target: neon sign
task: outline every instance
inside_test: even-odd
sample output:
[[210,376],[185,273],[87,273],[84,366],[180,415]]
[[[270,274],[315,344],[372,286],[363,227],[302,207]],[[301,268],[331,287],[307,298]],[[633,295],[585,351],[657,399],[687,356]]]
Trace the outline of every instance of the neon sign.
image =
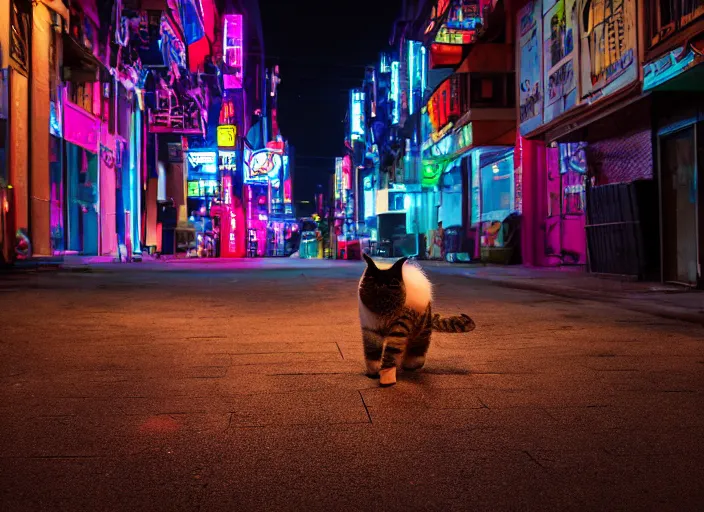
[[243,49],[243,15],[235,14],[224,15],[223,45],[224,77],[224,84],[226,89],[242,89]]
[[694,53],[690,48],[687,52],[685,47],[680,47],[669,52],[659,59],[644,65],[644,70],[643,91],[650,90],[679,75],[699,62]]
[[400,63],[394,60],[391,64],[391,79],[390,84],[392,107],[392,113],[391,120],[392,124],[398,124],[400,120]]
[[363,104],[364,106],[365,93],[356,89],[350,91],[350,138],[352,141],[364,139],[365,131],[365,118]]
[[237,153],[234,151],[219,151],[219,164],[218,166],[220,171],[226,174],[237,171]]
[[337,201],[341,198],[342,185],[343,171],[343,161],[342,157],[336,157],[335,162],[335,185],[334,196]]
[[253,152],[249,149],[245,149],[244,160],[244,183],[267,183],[270,178],[278,178],[278,174],[282,167],[283,161],[281,154],[270,149],[264,149]]
[[217,127],[217,145],[220,147],[234,147],[236,142],[236,138],[237,130],[236,126],[232,125],[222,125]]
[[193,171],[202,173],[213,174],[217,173],[216,156],[216,152],[188,152],[188,161]]
[[435,39],[435,43],[455,45],[469,44],[475,42],[477,37],[477,31],[483,26],[483,12],[490,7],[490,0],[455,0],[450,8],[446,22],[439,29]]
[[460,116],[459,93],[459,75],[453,75],[444,81],[440,86],[433,94],[427,104],[428,114],[434,131],[439,132],[443,128],[452,120]]

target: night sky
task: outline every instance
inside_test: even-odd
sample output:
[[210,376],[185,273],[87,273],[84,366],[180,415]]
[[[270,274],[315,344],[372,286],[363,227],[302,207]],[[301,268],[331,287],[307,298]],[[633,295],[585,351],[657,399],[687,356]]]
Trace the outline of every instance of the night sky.
[[296,171],[294,193],[296,201],[312,199],[317,184],[327,183],[327,177],[334,172],[334,157],[343,155],[348,89],[361,86],[364,75],[364,66],[377,63],[379,52],[387,50],[394,22],[400,12],[401,0],[307,0],[303,1],[281,0],[260,0],[268,66],[278,62],[282,81],[279,87],[279,123],[282,134],[296,147]]

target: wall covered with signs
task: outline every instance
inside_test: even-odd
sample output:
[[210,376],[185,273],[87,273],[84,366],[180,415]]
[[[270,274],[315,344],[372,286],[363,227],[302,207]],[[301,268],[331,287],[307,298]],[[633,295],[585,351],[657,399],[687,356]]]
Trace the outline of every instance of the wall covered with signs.
[[541,54],[542,28],[541,17],[542,9],[540,0],[534,0],[527,3],[518,13],[518,50],[520,62],[519,75],[519,124],[521,134],[526,134],[540,126],[542,122],[543,100],[543,87],[541,69]]
[[577,101],[577,74],[579,69],[577,60],[576,43],[577,27],[578,23],[577,0],[543,0],[543,68],[545,89],[544,110],[543,122],[548,122],[574,106]]
[[637,78],[637,34],[636,1],[604,0],[597,2],[589,0],[579,0],[579,7],[581,59],[581,97],[594,99],[614,92]]
[[525,135],[554,120],[580,103],[589,103],[616,92],[638,79],[636,20],[636,3],[623,0],[534,0],[527,3],[518,13],[517,31],[519,67],[519,99],[520,133]]

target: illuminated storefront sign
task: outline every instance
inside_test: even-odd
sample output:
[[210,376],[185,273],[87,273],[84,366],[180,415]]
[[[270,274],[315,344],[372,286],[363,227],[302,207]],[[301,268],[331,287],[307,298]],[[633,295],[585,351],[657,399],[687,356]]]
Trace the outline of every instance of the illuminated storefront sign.
[[394,60],[391,64],[391,72],[390,91],[392,106],[392,111],[391,120],[392,124],[398,124],[400,120],[400,63]]
[[485,11],[491,8],[491,4],[490,0],[455,0],[449,10],[448,16],[446,21],[438,31],[434,42],[443,44],[456,45],[470,44],[476,41],[478,29],[482,27]]
[[334,195],[336,200],[339,200],[341,197],[342,188],[343,170],[343,161],[342,157],[337,157],[335,160],[335,186]]
[[282,167],[283,163],[282,155],[277,152],[270,149],[264,149],[253,152],[245,147],[244,158],[244,183],[267,183],[270,177],[274,177],[278,178],[278,174]]
[[364,140],[365,132],[365,120],[364,105],[365,93],[356,89],[350,91],[350,141],[360,140]]
[[225,89],[242,89],[243,49],[243,15],[235,14],[224,15],[224,22],[223,55],[224,67],[223,72]]
[[411,115],[419,108],[422,97],[426,87],[426,52],[424,47],[421,42],[415,41],[408,41],[408,64],[409,86],[409,96],[410,100],[408,104],[409,112]]
[[643,91],[650,90],[679,75],[690,68],[699,63],[701,59],[696,57],[695,53],[690,49],[685,52],[685,47],[681,47],[669,52],[659,59],[644,65],[644,72]]
[[434,131],[438,132],[444,128],[449,122],[460,116],[459,91],[459,75],[453,75],[442,83],[438,89],[433,94],[428,102],[427,107],[429,118]]
[[221,150],[218,154],[218,170],[225,174],[233,173],[237,171],[237,153],[234,151],[225,151]]
[[216,180],[204,180],[189,180],[187,183],[187,197],[215,197],[219,196],[219,182]]
[[217,143],[218,147],[234,147],[236,143],[236,137],[237,131],[236,126],[232,125],[222,125],[217,127]]
[[217,173],[217,156],[215,152],[207,151],[201,151],[199,152],[189,152],[187,158],[189,165],[189,173],[200,173],[213,174]]

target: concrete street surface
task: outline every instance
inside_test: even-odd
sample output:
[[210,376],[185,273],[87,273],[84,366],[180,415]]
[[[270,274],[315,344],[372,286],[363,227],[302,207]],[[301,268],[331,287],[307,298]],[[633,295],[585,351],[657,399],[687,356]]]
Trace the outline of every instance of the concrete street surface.
[[229,262],[161,262],[95,265],[85,271],[42,271],[0,276],[0,511],[285,511],[622,510],[691,511],[704,509],[704,330],[698,325],[626,310],[611,303],[586,301],[497,286],[445,269],[428,269],[436,288],[436,310],[447,315],[466,312],[476,320],[477,330],[469,334],[435,334],[425,369],[412,374],[400,372],[397,386],[383,389],[364,375],[355,289],[364,264],[290,259]]

